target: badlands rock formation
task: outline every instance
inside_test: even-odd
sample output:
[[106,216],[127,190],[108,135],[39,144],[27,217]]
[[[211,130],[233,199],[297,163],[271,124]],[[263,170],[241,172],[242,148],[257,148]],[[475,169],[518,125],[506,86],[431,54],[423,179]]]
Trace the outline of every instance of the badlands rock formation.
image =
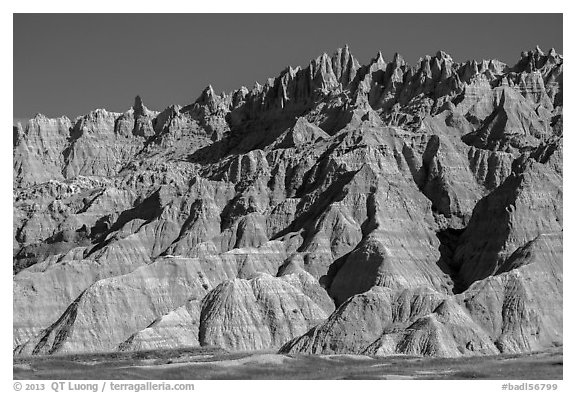
[[188,346],[217,346],[233,350],[278,349],[282,351],[319,354],[351,353],[375,355],[404,354],[447,357],[526,352],[562,344],[562,245],[563,57],[554,51],[523,51],[517,65],[507,65],[497,60],[456,62],[445,52],[427,56],[411,67],[397,53],[388,63],[380,52],[367,65],[361,65],[346,46],[331,56],[322,55],[304,67],[288,68],[264,84],[217,95],[210,86],[191,104],[151,112],[138,96],[130,110],[119,114],[99,109],[77,119],[36,117],[13,128],[14,245],[13,272],[13,347],[16,355],[142,350]]

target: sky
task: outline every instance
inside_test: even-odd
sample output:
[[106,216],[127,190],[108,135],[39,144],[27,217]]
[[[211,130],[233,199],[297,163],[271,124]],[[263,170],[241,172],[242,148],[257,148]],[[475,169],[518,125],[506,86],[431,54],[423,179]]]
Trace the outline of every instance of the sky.
[[367,64],[380,50],[387,61],[398,51],[410,64],[415,64],[419,58],[443,50],[451,55],[455,61],[496,58],[509,64],[517,63],[521,51],[533,49],[538,44],[545,52],[553,46],[558,53],[563,53],[562,14],[14,14],[13,49],[14,119],[26,119],[39,112],[50,117],[64,115],[73,118],[98,108],[121,112],[130,108],[136,95],[141,95],[146,106],[154,110],[161,110],[172,104],[184,105],[193,102],[207,85],[212,85],[216,92],[231,91],[243,86],[252,87],[256,81],[262,84],[270,77],[275,77],[287,66],[305,66],[313,59],[325,52],[329,54],[346,44],[361,64]]

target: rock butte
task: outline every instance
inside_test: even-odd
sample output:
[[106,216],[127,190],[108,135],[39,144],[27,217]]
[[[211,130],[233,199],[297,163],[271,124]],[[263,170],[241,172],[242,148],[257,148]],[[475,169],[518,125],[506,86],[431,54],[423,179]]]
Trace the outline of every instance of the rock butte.
[[194,103],[151,112],[139,96],[125,114],[99,109],[73,120],[38,115],[13,129],[14,244],[13,271],[13,346],[15,355],[118,351],[217,345],[230,350],[276,349],[286,353],[387,355],[400,354],[449,357],[527,352],[562,345],[562,245],[563,57],[555,52],[526,51],[514,67],[495,60],[457,62],[441,51],[410,66],[397,53],[389,63],[379,53],[368,65],[360,65],[346,46],[331,56],[322,55],[304,67],[288,68],[264,84],[218,95],[208,86]]

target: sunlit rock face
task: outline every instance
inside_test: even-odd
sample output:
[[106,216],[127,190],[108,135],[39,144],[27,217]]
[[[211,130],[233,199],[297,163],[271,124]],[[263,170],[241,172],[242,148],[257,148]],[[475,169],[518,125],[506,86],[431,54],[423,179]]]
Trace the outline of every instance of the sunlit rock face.
[[15,355],[147,350],[191,346],[216,346],[239,351],[264,350],[318,354],[351,353],[371,355],[399,354],[450,357],[526,352],[562,345],[563,127],[563,57],[554,51],[524,51],[515,66],[492,60],[456,62],[442,50],[409,66],[398,53],[388,60],[379,52],[367,65],[360,65],[347,46],[330,55],[324,54],[302,67],[289,67],[263,84],[219,94],[208,86],[194,102],[152,112],[139,96],[124,114],[98,109],[76,119],[37,116],[13,128],[13,346]]

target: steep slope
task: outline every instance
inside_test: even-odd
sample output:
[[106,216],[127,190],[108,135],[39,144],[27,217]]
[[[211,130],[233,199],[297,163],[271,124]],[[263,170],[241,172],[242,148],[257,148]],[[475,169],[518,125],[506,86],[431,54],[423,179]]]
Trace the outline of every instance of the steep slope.
[[527,352],[562,344],[562,301],[561,234],[540,236],[512,257],[507,271],[475,283],[463,293],[455,296],[444,295],[427,288],[393,291],[386,288],[375,287],[364,293],[353,297],[343,304],[324,322],[316,326],[305,334],[285,344],[280,351],[287,353],[310,353],[317,354],[350,353],[387,355],[400,353],[414,355],[452,357],[485,354]]
[[325,319],[329,315],[309,297],[293,286],[282,279],[263,274],[250,280],[237,279],[232,281],[225,281],[205,297],[201,310],[199,338],[202,345],[217,346],[238,350],[257,350],[271,348],[277,348],[287,341],[305,332],[313,325]]
[[175,309],[153,321],[150,325],[134,334],[118,346],[118,349],[122,351],[134,351],[186,347],[195,347],[200,345],[198,340],[199,332],[199,311],[200,309],[198,300],[190,300],[186,304]]
[[181,346],[215,345],[237,350],[276,349],[314,353],[418,354],[432,356],[455,356],[529,351],[562,343],[562,250],[563,58],[553,50],[523,52],[518,63],[510,67],[496,60],[456,62],[442,50],[410,67],[397,53],[389,63],[380,54],[362,66],[345,46],[331,56],[324,54],[303,67],[289,67],[263,84],[217,95],[209,85],[191,104],[151,112],[138,96],[130,109],[121,114],[99,109],[74,120],[39,116],[13,129],[13,278],[14,350],[17,355],[170,348]]
[[[466,287],[476,280],[482,279],[496,272],[513,252],[543,234],[562,232],[562,174],[546,163],[541,163],[531,157],[523,156],[516,161],[511,175],[500,186],[478,203],[468,226],[460,238],[454,256],[454,262],[457,266],[460,278]],[[551,155],[541,160],[553,162],[561,158],[561,146],[553,145]]]

